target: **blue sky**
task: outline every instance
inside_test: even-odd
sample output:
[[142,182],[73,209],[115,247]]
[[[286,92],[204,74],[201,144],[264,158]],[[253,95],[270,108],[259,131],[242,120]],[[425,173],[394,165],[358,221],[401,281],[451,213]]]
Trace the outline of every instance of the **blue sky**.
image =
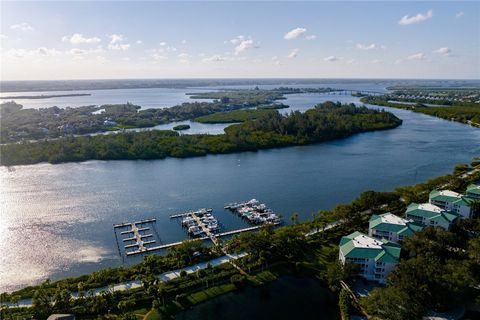
[[2,2],[1,7],[1,79],[74,79],[119,78],[250,77],[283,77],[396,78],[480,78],[480,2],[394,2],[390,1],[320,2],[94,2]]

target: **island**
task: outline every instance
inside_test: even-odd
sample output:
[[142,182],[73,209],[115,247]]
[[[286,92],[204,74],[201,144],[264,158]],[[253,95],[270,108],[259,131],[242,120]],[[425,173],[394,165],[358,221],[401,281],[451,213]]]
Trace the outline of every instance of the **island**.
[[180,131],[190,129],[190,125],[184,124],[179,124],[181,125],[177,125],[172,128],[172,129],[176,131]]
[[116,134],[89,136],[73,136],[57,139],[0,145],[0,165],[32,164],[42,162],[58,163],[65,162],[93,160],[152,159],[162,159],[166,157],[175,157],[180,158],[266,149],[316,143],[348,137],[357,133],[379,130],[391,129],[401,125],[402,121],[391,113],[384,111],[358,107],[353,104],[343,105],[341,103],[325,102],[303,113],[297,111],[285,116],[274,110],[263,110],[264,114],[255,119],[227,127],[222,135],[181,135],[174,131],[165,131],[125,132]]
[[125,128],[143,128],[180,121],[191,120],[198,117],[215,113],[242,109],[257,108],[279,109],[289,107],[275,101],[286,99],[283,95],[315,90],[319,92],[332,89],[303,89],[282,87],[268,90],[256,90],[248,89],[199,93],[195,96],[199,99],[213,99],[213,101],[189,102],[167,108],[155,108],[143,109],[139,106],[128,102],[124,104],[110,104],[99,106],[86,106],[75,108],[63,108],[55,107],[35,109],[24,109],[22,105],[18,104],[13,101],[5,102],[0,105],[0,143],[11,143],[28,140],[51,139],[73,134],[80,135],[110,131]]
[[390,93],[382,96],[362,96],[360,100],[364,103],[374,105],[391,107],[409,110],[445,119],[459,122],[471,125],[476,127],[480,127],[480,88],[446,88],[413,86],[396,86],[387,88],[394,91]]
[[43,95],[45,94],[40,95],[36,95],[10,96],[6,96],[0,97],[0,99],[6,100],[7,99],[45,99],[59,97],[67,97],[86,96],[91,96],[91,94],[87,93],[73,93],[71,94],[59,94]]

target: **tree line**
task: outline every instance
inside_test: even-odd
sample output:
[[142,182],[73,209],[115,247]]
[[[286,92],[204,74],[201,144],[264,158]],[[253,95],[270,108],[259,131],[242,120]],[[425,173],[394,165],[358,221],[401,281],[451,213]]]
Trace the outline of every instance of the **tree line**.
[[343,105],[339,103],[325,102],[304,113],[298,112],[293,112],[285,116],[275,112],[262,115],[255,120],[233,125],[225,129],[225,134],[219,135],[181,135],[173,131],[159,131],[133,132],[104,135],[69,137],[52,140],[4,145],[0,146],[1,159],[0,164],[5,165],[31,164],[42,162],[56,163],[77,161],[96,160],[161,159],[167,157],[188,157],[256,150],[320,142],[340,138],[344,138],[356,133],[393,128],[399,126],[402,121],[389,112],[373,110],[353,105]]

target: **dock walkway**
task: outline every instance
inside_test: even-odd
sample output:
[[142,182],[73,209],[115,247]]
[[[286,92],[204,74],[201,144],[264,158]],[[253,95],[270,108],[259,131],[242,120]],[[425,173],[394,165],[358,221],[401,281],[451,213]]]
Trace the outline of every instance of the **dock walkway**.
[[[161,250],[180,245],[182,241],[161,245],[153,247],[145,247],[144,251],[137,250],[128,252],[125,254],[128,256],[149,252]],[[215,234],[211,233],[216,240],[221,237],[228,236],[245,232],[257,230],[265,226],[266,225],[258,225],[256,226],[248,227]],[[202,241],[209,240],[213,241],[211,236],[208,235],[197,239]],[[277,225],[281,223],[275,223],[272,225]]]
[[[155,218],[150,219],[146,219],[134,222],[124,223],[114,225],[114,229],[121,228],[130,228],[127,230],[120,231],[120,235],[125,235],[134,234],[130,237],[122,239],[122,243],[134,241],[132,244],[123,244],[126,256],[131,255],[131,253],[140,253],[149,251],[149,247],[145,246],[156,243],[156,239],[150,240],[145,239],[148,238],[153,237],[153,233],[143,234],[141,232],[152,230],[150,226],[143,226],[144,224],[157,222]],[[137,250],[131,251],[126,251],[132,248],[138,248]],[[117,238],[117,246],[120,251],[120,247]]]

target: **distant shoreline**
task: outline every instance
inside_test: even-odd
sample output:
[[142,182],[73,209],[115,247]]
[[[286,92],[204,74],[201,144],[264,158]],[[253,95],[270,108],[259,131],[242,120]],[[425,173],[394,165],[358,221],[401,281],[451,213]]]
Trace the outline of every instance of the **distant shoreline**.
[[178,89],[208,87],[272,85],[293,85],[316,84],[321,87],[332,82],[341,82],[345,84],[372,82],[381,82],[384,87],[388,87],[401,84],[406,85],[421,85],[438,86],[439,81],[444,85],[464,86],[468,85],[477,87],[480,86],[480,80],[476,79],[405,79],[345,78],[280,78],[193,78],[161,79],[101,79],[79,80],[6,80],[0,81],[0,92],[5,93],[11,92],[54,91],[97,90],[132,89],[144,89],[155,88]]
[[91,94],[89,93],[77,93],[73,94],[66,94],[46,95],[38,95],[14,96],[10,96],[0,97],[0,99],[5,99],[3,100],[10,99],[44,99],[60,97],[67,97],[86,96],[91,96]]

